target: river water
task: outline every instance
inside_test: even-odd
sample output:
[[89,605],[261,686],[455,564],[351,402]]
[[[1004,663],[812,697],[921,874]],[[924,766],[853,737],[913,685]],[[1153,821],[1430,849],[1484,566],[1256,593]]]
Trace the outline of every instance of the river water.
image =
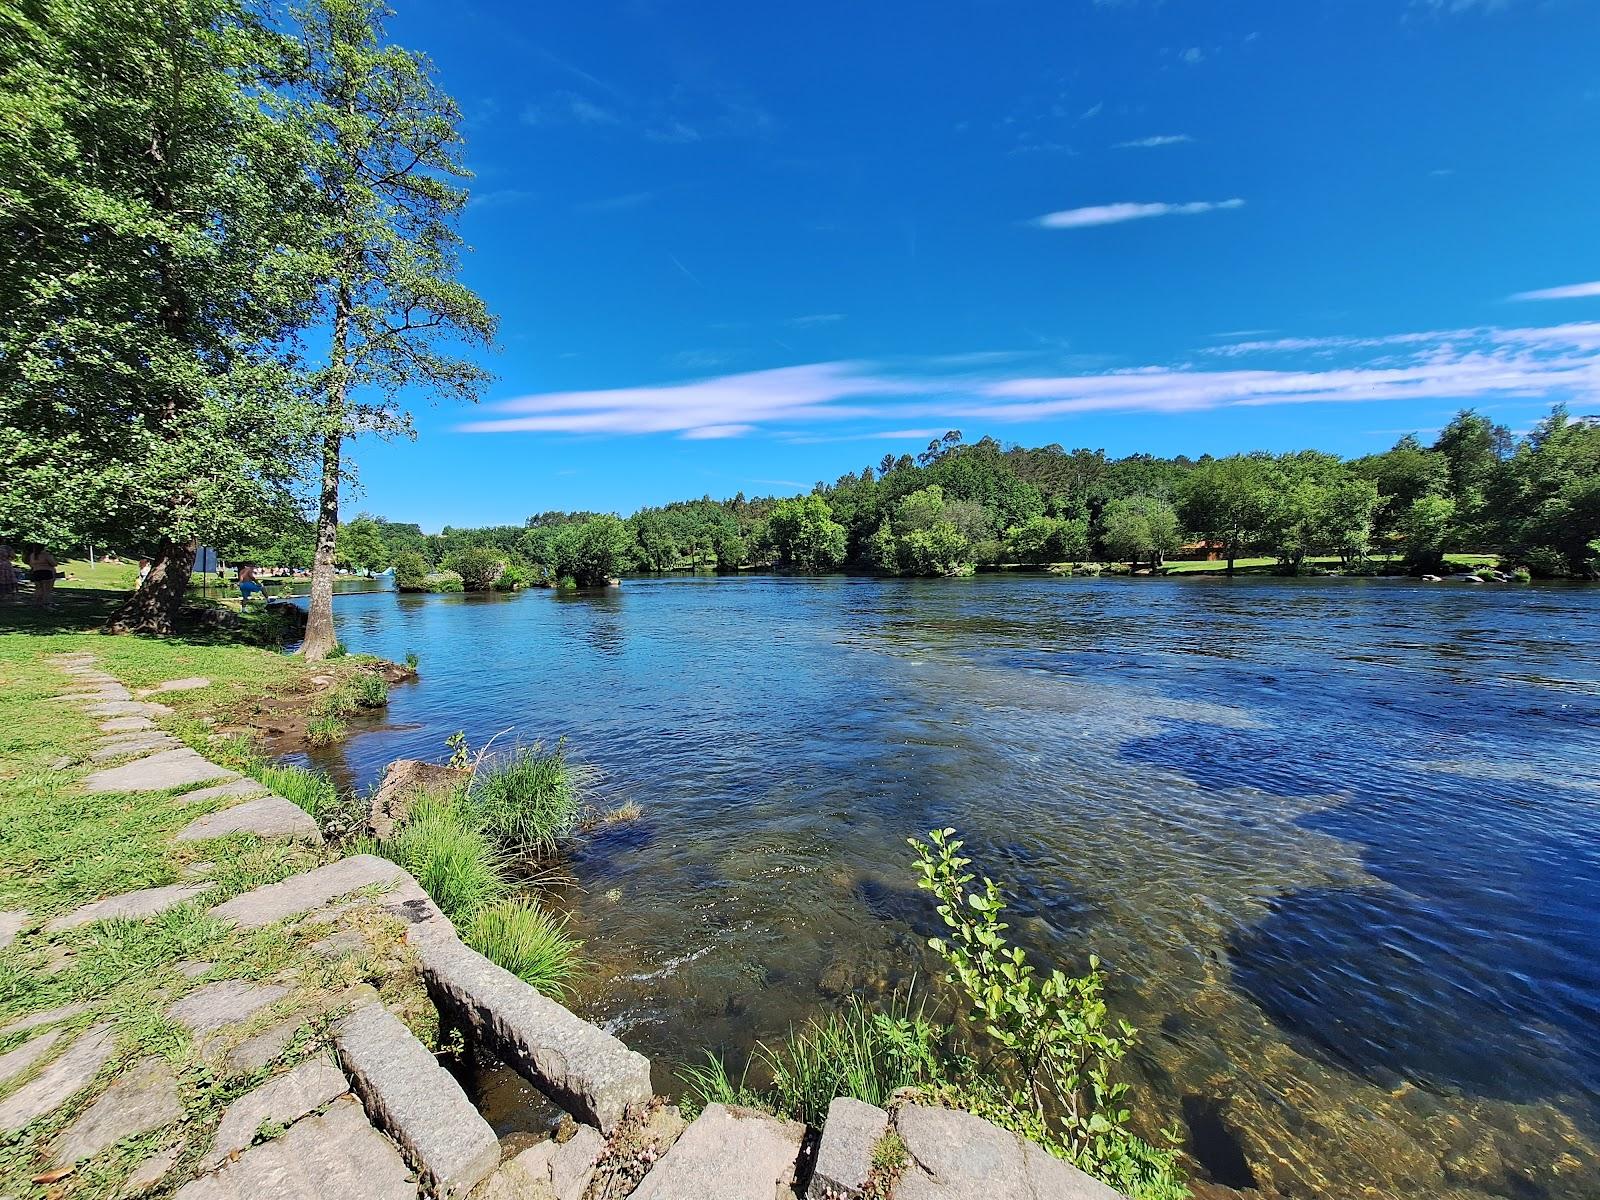
[[387,713],[317,760],[357,786],[372,783],[393,757],[443,757],[445,736],[462,728],[472,744],[559,739],[598,771],[597,804],[639,803],[643,818],[586,835],[546,900],[573,911],[588,963],[572,1005],[655,1059],[658,1090],[710,1046],[741,1064],[752,1045],[849,996],[882,996],[931,970],[920,943],[935,919],[910,872],[906,836],[949,824],[1013,898],[1012,930],[1035,954],[1071,970],[1096,951],[1110,970],[1109,1002],[1142,1030],[1133,1075],[1143,1127],[1178,1126],[1204,1180],[1273,1197],[1575,1198],[1600,1196],[1600,589],[1379,580],[1071,579],[1017,575],[934,581],[705,576],[632,580],[609,592],[488,596],[343,595],[335,603],[341,639],[362,652],[421,656],[421,680],[393,690]]

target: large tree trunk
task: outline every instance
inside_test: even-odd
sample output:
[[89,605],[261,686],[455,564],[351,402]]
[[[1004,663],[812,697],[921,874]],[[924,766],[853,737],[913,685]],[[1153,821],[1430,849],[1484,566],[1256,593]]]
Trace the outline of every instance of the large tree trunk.
[[198,544],[192,539],[182,543],[163,540],[153,560],[149,573],[137,589],[112,615],[105,628],[107,632],[169,635],[175,632],[178,616],[186,597]]
[[342,432],[331,427],[324,437],[321,491],[317,523],[308,618],[302,652],[309,663],[323,661],[337,642],[332,613],[332,597],[335,566],[335,547],[339,514],[339,497]]

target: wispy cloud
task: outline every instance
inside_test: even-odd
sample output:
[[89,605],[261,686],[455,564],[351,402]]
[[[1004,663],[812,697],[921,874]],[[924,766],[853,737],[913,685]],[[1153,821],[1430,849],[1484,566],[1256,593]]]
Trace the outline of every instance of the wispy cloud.
[[572,124],[592,126],[614,126],[622,123],[622,118],[616,110],[570,91],[560,91],[538,103],[526,106],[522,113],[522,122],[534,126]]
[[1130,149],[1135,148],[1157,148],[1189,143],[1195,140],[1187,134],[1177,134],[1175,135],[1156,135],[1134,140],[1115,143],[1114,148]]
[[1516,301],[1531,301],[1554,300],[1600,297],[1600,281],[1589,282],[1523,292],[1515,294],[1509,298]]
[[646,190],[603,197],[577,204],[573,207],[579,212],[602,213],[618,212],[640,207],[649,203],[654,198],[655,192]]
[[1204,51],[1197,46],[1187,48],[1181,52],[1179,56],[1182,61],[1191,65],[1197,64],[1203,61],[1206,56]]
[[832,312],[799,316],[787,319],[784,323],[789,326],[799,328],[805,328],[831,324],[843,321],[846,316],[841,313]]
[[829,362],[734,374],[677,384],[530,395],[492,405],[488,414],[459,428],[476,433],[517,432],[618,435],[671,433],[688,438],[732,438],[767,430],[793,438],[796,425],[836,434],[840,423],[860,437],[922,437],[925,430],[976,424],[1026,423],[1094,412],[1192,413],[1230,407],[1392,401],[1439,405],[1600,400],[1600,322],[1511,329],[1488,327],[1390,335],[1288,338],[1218,347],[1213,353],[1234,359],[1290,357],[1291,365],[1166,366],[1048,375],[1003,370],[1004,363],[981,363],[958,369],[934,359],[905,363]]
[[1058,229],[1084,228],[1170,215],[1195,215],[1214,211],[1238,209],[1246,203],[1238,197],[1215,202],[1203,201],[1180,203],[1154,203],[1126,202],[1078,208],[1049,213],[1034,219],[1031,223],[1041,228]]
[[514,188],[502,188],[470,193],[467,205],[469,209],[486,209],[515,206],[535,199],[536,193],[530,190]]

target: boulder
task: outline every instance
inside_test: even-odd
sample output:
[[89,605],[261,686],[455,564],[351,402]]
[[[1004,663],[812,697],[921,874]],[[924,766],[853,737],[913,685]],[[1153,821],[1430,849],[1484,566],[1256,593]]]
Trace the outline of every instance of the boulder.
[[874,1146],[888,1129],[889,1117],[885,1110],[849,1097],[838,1097],[831,1101],[823,1127],[812,1177],[807,1190],[808,1200],[857,1200],[871,1173]]
[[891,1193],[894,1200],[962,1200],[979,1195],[991,1200],[1125,1200],[1120,1194],[1032,1143],[975,1116],[958,1110],[906,1104],[894,1113],[893,1124],[906,1146],[909,1163]]
[[412,759],[401,759],[390,763],[371,801],[369,824],[372,834],[381,840],[392,836],[396,828],[407,816],[416,795],[436,788],[443,789],[471,779],[471,771]]
[[[804,1125],[748,1109],[714,1103],[707,1107],[633,1191],[631,1200],[772,1200],[792,1193],[805,1133]],[[978,1189],[973,1196],[989,1194]]]

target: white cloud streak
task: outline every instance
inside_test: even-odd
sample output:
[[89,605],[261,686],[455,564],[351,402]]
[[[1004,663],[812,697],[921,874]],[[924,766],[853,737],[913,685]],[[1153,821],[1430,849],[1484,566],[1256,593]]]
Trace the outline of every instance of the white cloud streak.
[[1236,197],[1217,202],[1203,201],[1183,203],[1159,203],[1124,202],[1058,211],[1035,218],[1031,223],[1037,227],[1051,229],[1071,229],[1092,227],[1170,215],[1196,215],[1214,211],[1238,209],[1244,206],[1245,200]]
[[1157,148],[1189,143],[1195,140],[1185,133],[1176,135],[1156,135],[1134,140],[1120,142],[1115,144],[1114,148],[1126,149],[1145,148]]
[[1600,281],[1595,281],[1517,293],[1509,298],[1516,301],[1540,301],[1600,297]]

